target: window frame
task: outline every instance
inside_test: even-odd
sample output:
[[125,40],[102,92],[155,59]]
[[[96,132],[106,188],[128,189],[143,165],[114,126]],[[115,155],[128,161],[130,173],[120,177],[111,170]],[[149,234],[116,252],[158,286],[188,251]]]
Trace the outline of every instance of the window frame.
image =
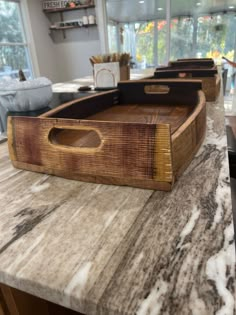
[[5,42],[0,42],[0,47],[8,46],[9,47],[15,47],[19,46],[25,48],[27,52],[26,53],[27,62],[29,66],[32,77],[33,78],[37,76],[39,76],[39,69],[36,52],[34,42],[30,21],[28,8],[26,0],[1,0],[3,1],[11,3],[17,3],[18,5],[19,13],[21,25],[21,31],[23,34],[23,41],[21,42],[11,42],[3,41]]

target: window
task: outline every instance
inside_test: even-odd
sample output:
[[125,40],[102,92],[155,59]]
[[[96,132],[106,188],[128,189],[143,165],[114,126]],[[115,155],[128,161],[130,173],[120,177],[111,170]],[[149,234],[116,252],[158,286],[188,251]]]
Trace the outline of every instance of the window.
[[234,56],[235,40],[233,34],[235,33],[235,29],[236,23],[235,15],[231,13],[225,14],[220,13],[213,15],[205,15],[198,17],[197,40],[197,52],[200,57],[210,57],[215,59],[219,58],[223,55],[233,60]]
[[110,23],[109,25],[108,23],[108,31],[109,37],[108,35],[109,47],[109,51],[113,53],[119,51],[118,44],[119,46],[119,41],[117,37],[118,35],[117,26],[114,24]]
[[212,1],[208,0],[203,1],[191,0],[128,0],[106,0],[106,8],[109,27],[108,28],[109,47],[111,52],[120,51],[130,52],[137,67],[141,68],[161,65],[166,64],[169,59],[174,60],[180,58],[211,57],[220,62],[222,54],[232,60],[236,58],[235,50],[236,44],[235,38],[236,16],[235,0],[223,1],[217,1],[212,7]]
[[166,1],[160,0],[158,2],[140,1],[129,1],[107,0],[106,4],[108,20],[108,32],[109,52],[128,52],[131,54],[134,67],[139,68],[146,68],[164,64],[166,63],[167,49],[166,43],[167,39],[166,5]]
[[177,18],[173,18],[171,21],[171,37],[170,46],[171,48],[170,59],[173,60],[180,58],[184,58],[195,57],[195,54],[193,50],[193,39],[194,23],[193,18],[189,17],[179,17]]
[[21,16],[20,4],[18,0],[13,1],[13,0],[8,1],[0,0],[0,80],[6,78],[17,78],[19,69],[23,70],[27,78],[32,78],[32,69],[29,55],[28,46],[26,39],[22,21]]

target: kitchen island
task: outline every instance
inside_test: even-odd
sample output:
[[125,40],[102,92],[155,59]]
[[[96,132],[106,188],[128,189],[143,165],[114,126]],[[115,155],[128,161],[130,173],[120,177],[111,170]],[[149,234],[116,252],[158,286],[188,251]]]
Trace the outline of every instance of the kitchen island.
[[235,250],[226,136],[224,126],[223,100],[221,96],[215,103],[207,103],[207,134],[204,142],[191,164],[175,185],[170,193],[125,187],[86,183],[15,169],[12,166],[8,156],[7,143],[0,143],[0,283],[88,315],[98,314],[118,315],[145,314],[192,315],[235,315]]

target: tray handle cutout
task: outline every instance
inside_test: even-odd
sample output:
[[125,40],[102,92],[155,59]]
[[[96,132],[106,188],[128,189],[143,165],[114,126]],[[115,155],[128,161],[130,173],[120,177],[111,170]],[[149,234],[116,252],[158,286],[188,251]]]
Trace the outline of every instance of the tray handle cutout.
[[158,85],[153,84],[151,85],[146,85],[144,86],[144,90],[145,94],[168,94],[170,91],[170,87],[166,85]]
[[48,137],[49,142],[53,145],[56,145],[59,149],[59,147],[68,148],[81,151],[82,152],[91,152],[89,153],[95,152],[100,149],[103,143],[101,135],[99,131],[89,127],[80,126],[79,128],[61,127],[53,127],[50,131]]
[[181,78],[192,78],[192,73],[189,73],[183,72],[182,71],[178,73],[178,77]]

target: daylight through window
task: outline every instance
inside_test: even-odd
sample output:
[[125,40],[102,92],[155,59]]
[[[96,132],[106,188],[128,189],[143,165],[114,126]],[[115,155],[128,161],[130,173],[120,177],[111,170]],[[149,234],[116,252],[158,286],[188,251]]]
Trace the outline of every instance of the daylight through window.
[[28,46],[23,26],[20,5],[20,1],[6,1],[0,0],[0,80],[7,78],[17,78],[19,69],[23,70],[27,78],[32,78],[32,69],[29,55]]

